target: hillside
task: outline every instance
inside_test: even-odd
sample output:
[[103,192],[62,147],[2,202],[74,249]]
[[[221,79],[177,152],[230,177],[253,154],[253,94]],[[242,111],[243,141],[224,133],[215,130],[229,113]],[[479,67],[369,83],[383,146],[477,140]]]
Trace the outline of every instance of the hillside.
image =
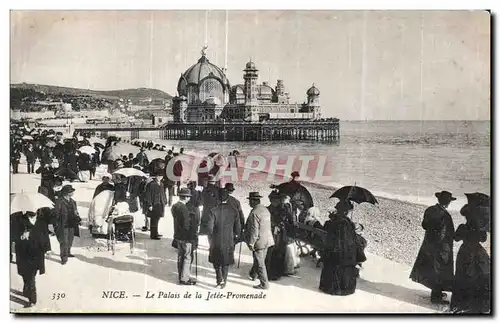
[[118,90],[104,91],[91,90],[57,86],[36,84],[21,83],[19,84],[11,84],[11,89],[17,89],[34,90],[38,92],[44,92],[47,94],[59,94],[77,96],[81,96],[85,95],[109,99],[117,99],[121,98],[128,99],[139,99],[150,98],[171,100],[172,96],[166,92],[156,89],[142,88]]

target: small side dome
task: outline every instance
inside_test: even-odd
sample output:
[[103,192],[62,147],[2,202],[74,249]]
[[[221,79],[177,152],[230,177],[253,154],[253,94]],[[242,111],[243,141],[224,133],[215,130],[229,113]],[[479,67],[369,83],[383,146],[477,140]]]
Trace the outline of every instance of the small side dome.
[[314,82],[312,86],[312,87],[308,89],[306,93],[308,97],[309,96],[318,96],[320,95],[320,91],[315,87]]
[[256,69],[255,64],[255,63],[250,60],[247,64],[246,62],[246,69]]

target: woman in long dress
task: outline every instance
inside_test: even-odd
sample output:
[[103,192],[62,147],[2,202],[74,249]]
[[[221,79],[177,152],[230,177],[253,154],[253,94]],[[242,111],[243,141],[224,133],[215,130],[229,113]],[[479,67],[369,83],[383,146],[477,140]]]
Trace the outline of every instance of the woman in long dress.
[[282,202],[280,194],[276,191],[272,191],[269,197],[271,204],[268,208],[271,215],[271,227],[275,243],[276,244],[268,249],[266,259],[266,265],[268,276],[270,280],[277,280],[283,276],[293,275],[295,272],[295,263],[294,258],[290,255],[286,255],[289,253],[287,245],[295,243],[293,239],[289,237],[287,230],[294,225],[294,219],[290,208],[289,208]]
[[454,236],[455,241],[463,241],[458,252],[456,262],[456,270],[452,290],[452,295],[450,308],[453,313],[488,313],[491,311],[490,304],[491,290],[490,267],[490,258],[485,250],[480,243],[486,241],[486,232],[482,230],[477,219],[476,219],[478,208],[470,207],[466,204],[460,212],[467,220],[466,224],[461,224],[458,228]]
[[356,279],[358,275],[358,269],[356,268],[357,260],[357,252],[355,224],[346,216],[353,207],[350,202],[342,201],[336,204],[336,212],[330,214],[330,220],[325,222],[324,228],[328,235],[328,245],[322,258],[324,263],[321,275],[319,288],[324,292],[333,295],[349,295],[355,293],[356,283]]

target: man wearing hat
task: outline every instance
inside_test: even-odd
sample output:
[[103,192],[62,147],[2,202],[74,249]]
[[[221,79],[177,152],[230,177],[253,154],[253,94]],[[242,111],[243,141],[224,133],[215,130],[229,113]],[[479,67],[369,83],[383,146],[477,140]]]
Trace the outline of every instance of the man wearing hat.
[[426,232],[423,242],[410,275],[411,279],[431,289],[431,302],[437,304],[448,304],[449,302],[445,300],[446,294],[442,291],[451,291],[454,276],[453,273],[454,268],[453,261],[453,248],[454,226],[452,218],[446,209],[452,201],[456,200],[449,191],[445,191],[434,193],[438,200],[438,204],[430,207],[425,210],[422,226]]
[[[233,196],[232,197],[232,193],[235,191],[234,184],[232,183],[226,183],[224,189],[228,194],[227,203],[235,209],[238,213],[238,217],[240,222],[240,227],[242,231],[243,229],[245,224],[245,220],[244,213],[243,213],[240,201]],[[241,231],[240,236],[240,238],[242,233]]]
[[136,157],[140,166],[143,167],[143,168],[148,166],[149,165],[149,161],[147,156],[145,152],[145,148],[143,147],[141,147],[139,152]]
[[269,285],[265,260],[268,248],[274,245],[274,242],[271,229],[271,215],[267,208],[261,204],[261,200],[262,196],[257,192],[250,192],[248,197],[249,203],[252,209],[247,219],[244,231],[246,242],[253,255],[253,265],[249,274],[251,280],[255,280],[255,278],[259,278],[261,284],[254,286],[257,289],[268,289]]
[[24,152],[24,154],[26,158],[27,166],[27,170],[28,174],[33,173],[34,173],[35,156],[35,151],[34,153],[33,145],[30,143],[29,142]]
[[220,193],[218,189],[215,185],[216,181],[214,176],[209,176],[207,187],[202,191],[203,207],[201,220],[200,231],[200,235],[207,235],[207,227],[206,227],[208,219],[210,212],[210,210],[218,205],[220,201],[219,193]]
[[69,257],[74,257],[71,253],[71,249],[74,237],[75,236],[79,237],[79,226],[81,219],[79,216],[76,203],[72,198],[75,189],[70,185],[64,185],[61,190],[61,198],[56,199],[54,209],[55,217],[56,221],[54,226],[57,238],[60,244],[60,248],[61,264],[66,264]]
[[144,197],[144,204],[147,211],[146,216],[150,218],[150,238],[154,240],[160,240],[161,236],[158,233],[158,226],[160,218],[164,216],[164,210],[167,200],[163,186],[160,182],[162,177],[158,174],[155,174],[153,181],[149,183],[146,187],[146,191]]
[[221,203],[210,211],[208,223],[208,235],[210,238],[209,262],[212,263],[216,273],[217,288],[223,289],[226,285],[229,267],[234,264],[234,259],[235,243],[239,241],[239,236],[241,231],[239,215],[237,209],[230,205],[228,201],[229,195],[227,189],[221,189],[220,195]]
[[197,236],[199,220],[194,213],[190,211],[186,204],[187,204],[191,196],[191,191],[187,188],[183,188],[178,191],[179,201],[172,206],[171,211],[174,222],[174,240],[175,240],[178,253],[178,260],[177,260],[179,284],[184,285],[196,285],[196,280],[191,277],[191,268],[193,260],[193,253],[197,246],[198,237]]

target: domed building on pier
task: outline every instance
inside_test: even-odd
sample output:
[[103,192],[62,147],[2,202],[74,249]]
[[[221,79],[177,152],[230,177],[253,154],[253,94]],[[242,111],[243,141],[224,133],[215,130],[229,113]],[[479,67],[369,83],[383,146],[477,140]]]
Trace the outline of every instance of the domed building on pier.
[[321,107],[319,103],[319,91],[314,84],[306,91],[307,101],[303,103],[290,103],[289,93],[285,89],[283,80],[278,80],[274,88],[267,83],[257,84],[258,78],[258,70],[254,62],[250,60],[245,66],[243,77],[243,84],[230,85],[224,70],[211,63],[206,56],[206,52],[202,49],[202,55],[198,62],[190,67],[180,76],[177,88],[178,96],[173,98],[172,110],[175,122],[197,122],[236,121],[261,122],[268,120],[316,120],[321,118]]

